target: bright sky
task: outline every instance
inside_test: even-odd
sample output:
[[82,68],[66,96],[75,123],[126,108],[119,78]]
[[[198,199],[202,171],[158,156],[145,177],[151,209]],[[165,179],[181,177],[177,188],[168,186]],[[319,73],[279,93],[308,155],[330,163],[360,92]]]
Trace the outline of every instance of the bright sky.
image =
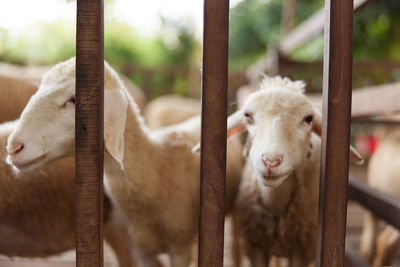
[[[168,18],[188,21],[193,24],[198,32],[201,32],[202,24],[203,0],[116,0],[112,11],[112,13],[121,20],[127,22],[136,27],[139,32],[148,35],[154,32],[160,25],[159,14]],[[68,2],[64,0],[0,0],[0,27],[21,31],[28,25],[38,22],[51,22],[60,18],[73,21],[76,16],[76,1]],[[233,6],[242,0],[231,0],[231,6]],[[106,15],[109,11],[110,10],[106,10]]]

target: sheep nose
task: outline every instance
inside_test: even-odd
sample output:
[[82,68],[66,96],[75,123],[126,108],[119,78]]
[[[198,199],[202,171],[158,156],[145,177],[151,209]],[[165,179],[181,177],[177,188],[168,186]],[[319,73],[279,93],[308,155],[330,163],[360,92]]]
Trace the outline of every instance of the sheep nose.
[[22,143],[16,143],[11,146],[7,146],[7,151],[10,156],[13,156],[17,154],[23,150],[24,148],[24,144]]
[[273,158],[269,158],[264,154],[263,153],[262,158],[263,163],[267,168],[272,169],[277,167],[282,163],[283,157],[283,155],[279,155]]

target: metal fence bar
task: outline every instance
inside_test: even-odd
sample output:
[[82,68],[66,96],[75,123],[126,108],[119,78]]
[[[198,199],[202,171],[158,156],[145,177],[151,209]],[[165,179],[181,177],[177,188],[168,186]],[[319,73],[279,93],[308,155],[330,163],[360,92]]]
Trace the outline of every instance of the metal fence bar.
[[317,266],[323,266],[342,267],[344,263],[345,230],[346,224],[347,197],[349,146],[350,135],[352,72],[352,49],[353,1],[345,0],[326,0],[325,9],[326,14],[325,23],[324,79],[323,84],[323,114],[321,160],[321,176],[320,187],[318,240],[317,249]]
[[400,202],[399,200],[370,187],[362,182],[354,178],[349,180],[349,184],[348,193],[350,199],[356,201],[364,207],[371,211],[374,215],[384,220],[388,223],[400,230]]
[[202,124],[201,147],[201,173],[200,216],[199,239],[199,253],[198,266],[204,267],[223,266],[224,220],[225,179],[226,167],[227,94],[228,66],[228,40],[229,18],[229,0],[205,0],[204,7],[203,59],[202,82]]
[[103,234],[102,230],[103,218],[103,121],[104,69],[103,22],[103,0],[77,0],[77,9],[76,60],[76,119],[75,132],[76,136],[75,151],[76,184],[75,201],[76,249],[76,267],[103,267]]

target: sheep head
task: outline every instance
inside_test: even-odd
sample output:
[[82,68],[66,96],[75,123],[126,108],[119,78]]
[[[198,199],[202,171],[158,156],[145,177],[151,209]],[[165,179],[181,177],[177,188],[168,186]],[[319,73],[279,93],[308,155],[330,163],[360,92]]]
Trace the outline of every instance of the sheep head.
[[[247,129],[252,144],[249,152],[249,156],[248,160],[253,164],[253,168],[260,183],[267,186],[275,187],[280,185],[291,173],[302,165],[310,156],[311,136],[313,132],[319,135],[321,134],[321,114],[313,106],[303,93],[305,87],[304,83],[299,81],[293,82],[286,78],[282,78],[278,76],[273,78],[265,77],[261,85],[261,89],[251,94],[247,99],[241,109],[228,118],[228,136]],[[361,160],[360,156],[357,154],[354,158]],[[358,152],[351,150],[351,154]]]
[[[29,172],[41,167],[48,162],[64,157],[71,156],[74,152],[75,130],[75,57],[53,67],[43,78],[38,91],[34,94],[25,108],[15,129],[9,137],[7,147],[8,155],[6,160],[17,171]],[[105,63],[105,87],[104,136],[106,151],[122,166],[124,147],[124,133],[128,103],[123,86],[114,70]],[[86,104],[82,101],[81,105]]]

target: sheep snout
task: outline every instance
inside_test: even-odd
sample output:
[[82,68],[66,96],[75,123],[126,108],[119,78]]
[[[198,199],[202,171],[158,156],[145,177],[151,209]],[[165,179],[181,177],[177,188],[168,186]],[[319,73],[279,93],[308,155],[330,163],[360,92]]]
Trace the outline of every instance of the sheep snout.
[[41,166],[47,157],[47,153],[44,151],[39,152],[34,146],[27,146],[25,142],[19,141],[22,139],[11,137],[8,141],[8,145],[6,146],[6,150],[8,154],[6,159],[6,163],[13,167],[15,171],[22,172],[26,172],[34,170]]
[[20,152],[24,149],[24,144],[21,142],[18,142],[14,143],[6,147],[7,152],[10,156],[14,156]]
[[281,164],[283,159],[283,155],[279,155],[273,158],[268,157],[266,154],[262,154],[262,161],[264,165],[267,169],[267,170],[271,170],[276,168]]

